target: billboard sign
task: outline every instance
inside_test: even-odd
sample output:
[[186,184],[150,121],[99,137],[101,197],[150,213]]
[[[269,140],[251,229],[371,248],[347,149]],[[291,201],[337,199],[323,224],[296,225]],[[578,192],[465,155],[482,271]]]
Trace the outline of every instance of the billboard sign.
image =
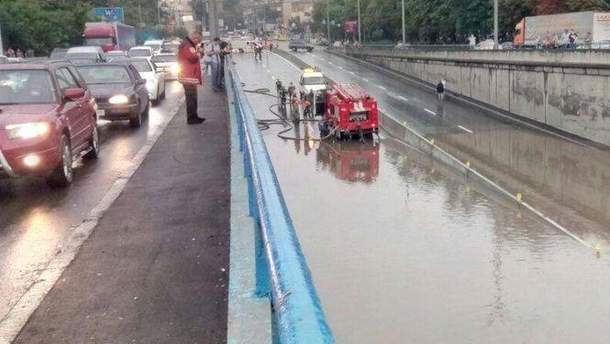
[[357,32],[358,24],[358,22],[356,21],[346,21],[344,24],[344,31],[347,33],[351,33],[353,34]]
[[119,7],[113,7],[111,8],[94,8],[92,12],[93,17],[97,18],[101,18],[102,21],[107,22],[119,22],[124,23],[124,13],[123,8]]

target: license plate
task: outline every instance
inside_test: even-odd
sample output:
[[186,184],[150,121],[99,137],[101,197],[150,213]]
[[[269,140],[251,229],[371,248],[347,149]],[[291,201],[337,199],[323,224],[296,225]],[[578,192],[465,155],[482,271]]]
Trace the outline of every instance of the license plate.
[[97,118],[101,118],[105,117],[105,110],[101,110],[100,109],[96,110],[96,112]]

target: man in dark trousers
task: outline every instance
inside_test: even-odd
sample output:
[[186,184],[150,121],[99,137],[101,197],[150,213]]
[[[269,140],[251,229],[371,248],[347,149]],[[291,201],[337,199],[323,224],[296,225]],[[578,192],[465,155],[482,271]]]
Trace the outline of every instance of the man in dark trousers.
[[205,118],[200,118],[197,114],[198,106],[197,102],[198,92],[198,87],[202,85],[202,77],[200,59],[199,45],[202,40],[202,34],[198,32],[194,32],[181,43],[178,53],[178,62],[181,68],[179,73],[178,80],[183,86],[185,91],[187,114],[187,124],[199,124],[205,121]]

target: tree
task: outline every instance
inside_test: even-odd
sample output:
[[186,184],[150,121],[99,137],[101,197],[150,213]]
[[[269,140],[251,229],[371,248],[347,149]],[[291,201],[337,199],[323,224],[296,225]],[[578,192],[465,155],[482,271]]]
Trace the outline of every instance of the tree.
[[568,10],[564,0],[539,0],[535,10],[535,15],[544,15],[562,13],[567,12]]
[[607,1],[601,0],[566,0],[565,5],[569,12],[590,11],[606,11],[610,10],[610,5]]
[[1,0],[0,5],[0,20],[6,47],[18,48],[25,51],[31,49],[38,54],[46,54],[56,47],[80,44],[82,29],[87,18],[87,8],[79,4],[60,4],[53,2],[43,2],[36,0]]

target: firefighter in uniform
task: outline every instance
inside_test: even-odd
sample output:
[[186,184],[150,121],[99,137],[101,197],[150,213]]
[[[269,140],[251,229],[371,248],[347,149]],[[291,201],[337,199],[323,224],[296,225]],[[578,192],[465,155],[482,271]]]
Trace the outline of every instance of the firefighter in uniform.
[[202,77],[200,59],[199,45],[202,40],[202,34],[198,32],[194,32],[181,43],[178,53],[178,62],[181,68],[179,73],[178,80],[183,86],[185,91],[187,114],[187,124],[198,124],[204,122],[206,118],[202,118],[197,115],[198,106],[197,101],[198,91],[198,87],[202,85]]

